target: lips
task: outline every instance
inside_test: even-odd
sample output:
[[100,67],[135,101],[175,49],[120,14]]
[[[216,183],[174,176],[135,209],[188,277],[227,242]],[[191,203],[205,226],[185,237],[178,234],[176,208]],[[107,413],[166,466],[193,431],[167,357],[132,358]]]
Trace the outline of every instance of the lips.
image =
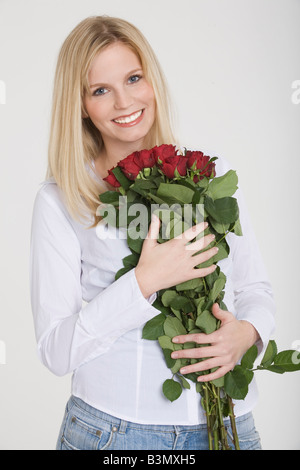
[[141,109],[141,110],[126,116],[121,116],[115,119],[113,119],[113,122],[118,125],[124,127],[128,127],[136,124],[142,120],[144,109]]

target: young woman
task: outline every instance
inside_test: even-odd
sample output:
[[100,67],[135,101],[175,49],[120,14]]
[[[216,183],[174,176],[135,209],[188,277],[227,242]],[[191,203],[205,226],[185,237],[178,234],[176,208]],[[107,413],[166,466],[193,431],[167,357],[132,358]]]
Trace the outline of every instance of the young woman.
[[[31,294],[39,356],[46,367],[59,376],[72,372],[72,395],[67,405],[57,444],[57,449],[174,449],[195,450],[208,448],[204,413],[200,403],[200,395],[193,389],[184,391],[179,399],[172,403],[165,399],[160,389],[168,371],[160,348],[157,342],[142,340],[143,324],[159,313],[152,305],[157,291],[196,277],[204,277],[215,269],[214,265],[204,269],[193,269],[197,265],[209,259],[217,252],[214,247],[192,256],[201,249],[208,247],[212,240],[210,235],[186,247],[204,228],[203,223],[186,231],[183,237],[160,244],[156,240],[159,228],[159,219],[153,218],[137,267],[115,281],[114,275],[122,266],[122,259],[130,253],[125,239],[98,238],[96,231],[99,194],[111,187],[102,180],[116,163],[134,151],[163,144],[176,144],[171,125],[170,103],[164,77],[153,51],[140,31],[126,21],[105,16],[86,18],[68,36],[60,50],[55,80],[47,178],[38,191],[33,211],[31,253]],[[179,351],[180,356],[206,359],[186,368],[185,373],[214,368],[218,370],[205,376],[206,381],[222,376],[233,367],[249,347],[256,343],[261,351],[268,341],[273,329],[274,306],[271,288],[262,262],[242,196],[237,192],[244,237],[227,236],[231,255],[222,262],[222,270],[227,277],[225,302],[230,311],[222,311],[216,303],[212,312],[221,322],[221,328],[210,335],[195,335],[194,342],[211,346]],[[251,412],[256,402],[257,393],[254,381],[245,400],[235,404],[241,449],[260,449],[260,443]],[[216,169],[218,176],[228,170],[227,163],[218,158]],[[191,336],[178,338],[180,342],[191,341]]]

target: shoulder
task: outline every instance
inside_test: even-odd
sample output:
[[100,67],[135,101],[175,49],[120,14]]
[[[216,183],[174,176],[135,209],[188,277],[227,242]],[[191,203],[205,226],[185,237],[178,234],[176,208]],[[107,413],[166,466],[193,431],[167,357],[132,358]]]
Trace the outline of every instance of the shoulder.
[[34,217],[41,217],[45,218],[49,217],[51,218],[56,217],[67,219],[70,221],[70,216],[67,210],[62,190],[58,186],[54,178],[51,178],[46,180],[41,183],[38,189],[35,197],[33,213]]
[[216,176],[221,176],[231,169],[234,170],[234,169],[230,163],[226,158],[222,156],[218,156],[216,162],[215,160],[216,168]]

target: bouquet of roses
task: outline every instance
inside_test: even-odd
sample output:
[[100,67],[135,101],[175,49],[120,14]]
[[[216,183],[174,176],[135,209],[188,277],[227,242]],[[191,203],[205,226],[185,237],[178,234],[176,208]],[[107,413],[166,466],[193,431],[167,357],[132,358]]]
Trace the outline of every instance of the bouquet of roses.
[[217,254],[207,262],[200,264],[197,268],[217,264],[216,271],[203,278],[197,278],[158,292],[153,306],[161,312],[145,324],[143,331],[143,339],[158,341],[171,374],[162,385],[163,392],[167,399],[174,402],[181,394],[183,389],[190,389],[190,381],[196,383],[196,390],[201,394],[201,404],[205,411],[207,422],[209,449],[230,449],[224,424],[224,418],[229,416],[233,433],[235,449],[239,449],[239,445],[235,422],[233,399],[244,399],[248,392],[248,386],[252,379],[254,370],[263,369],[279,373],[300,370],[300,361],[295,361],[295,351],[289,350],[278,353],[275,341],[270,341],[260,364],[254,369],[254,363],[259,353],[255,345],[250,348],[235,368],[223,377],[209,382],[198,382],[197,377],[209,371],[192,373],[183,375],[179,372],[182,366],[192,364],[200,359],[173,359],[170,354],[176,349],[197,347],[196,343],[176,344],[171,341],[174,336],[196,333],[211,333],[220,327],[220,323],[211,313],[212,305],[217,302],[221,309],[228,310],[223,302],[226,279],[217,263],[229,256],[229,246],[226,240],[227,233],[233,233],[237,236],[242,236],[242,229],[239,219],[239,209],[237,201],[233,196],[237,189],[238,178],[235,171],[231,170],[221,176],[216,176],[215,163],[216,157],[211,158],[198,151],[185,150],[180,152],[174,145],[161,145],[148,150],[136,151],[119,162],[117,166],[108,171],[108,176],[103,179],[114,188],[99,195],[101,203],[97,213],[111,226],[124,231],[131,254],[123,259],[123,268],[117,272],[116,279],[135,267],[139,260],[143,242],[147,235],[153,212],[161,219],[158,242],[161,243],[182,233],[191,226],[203,221],[208,221],[208,226],[203,234],[213,233],[216,239],[206,249],[216,244],[219,249]]

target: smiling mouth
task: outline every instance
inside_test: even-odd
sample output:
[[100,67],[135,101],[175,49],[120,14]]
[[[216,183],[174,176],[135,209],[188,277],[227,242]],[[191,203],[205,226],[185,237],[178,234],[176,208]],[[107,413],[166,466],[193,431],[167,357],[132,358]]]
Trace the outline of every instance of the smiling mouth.
[[144,110],[142,109],[128,116],[122,116],[113,120],[115,123],[123,125],[126,124],[130,124],[138,120],[142,115]]

